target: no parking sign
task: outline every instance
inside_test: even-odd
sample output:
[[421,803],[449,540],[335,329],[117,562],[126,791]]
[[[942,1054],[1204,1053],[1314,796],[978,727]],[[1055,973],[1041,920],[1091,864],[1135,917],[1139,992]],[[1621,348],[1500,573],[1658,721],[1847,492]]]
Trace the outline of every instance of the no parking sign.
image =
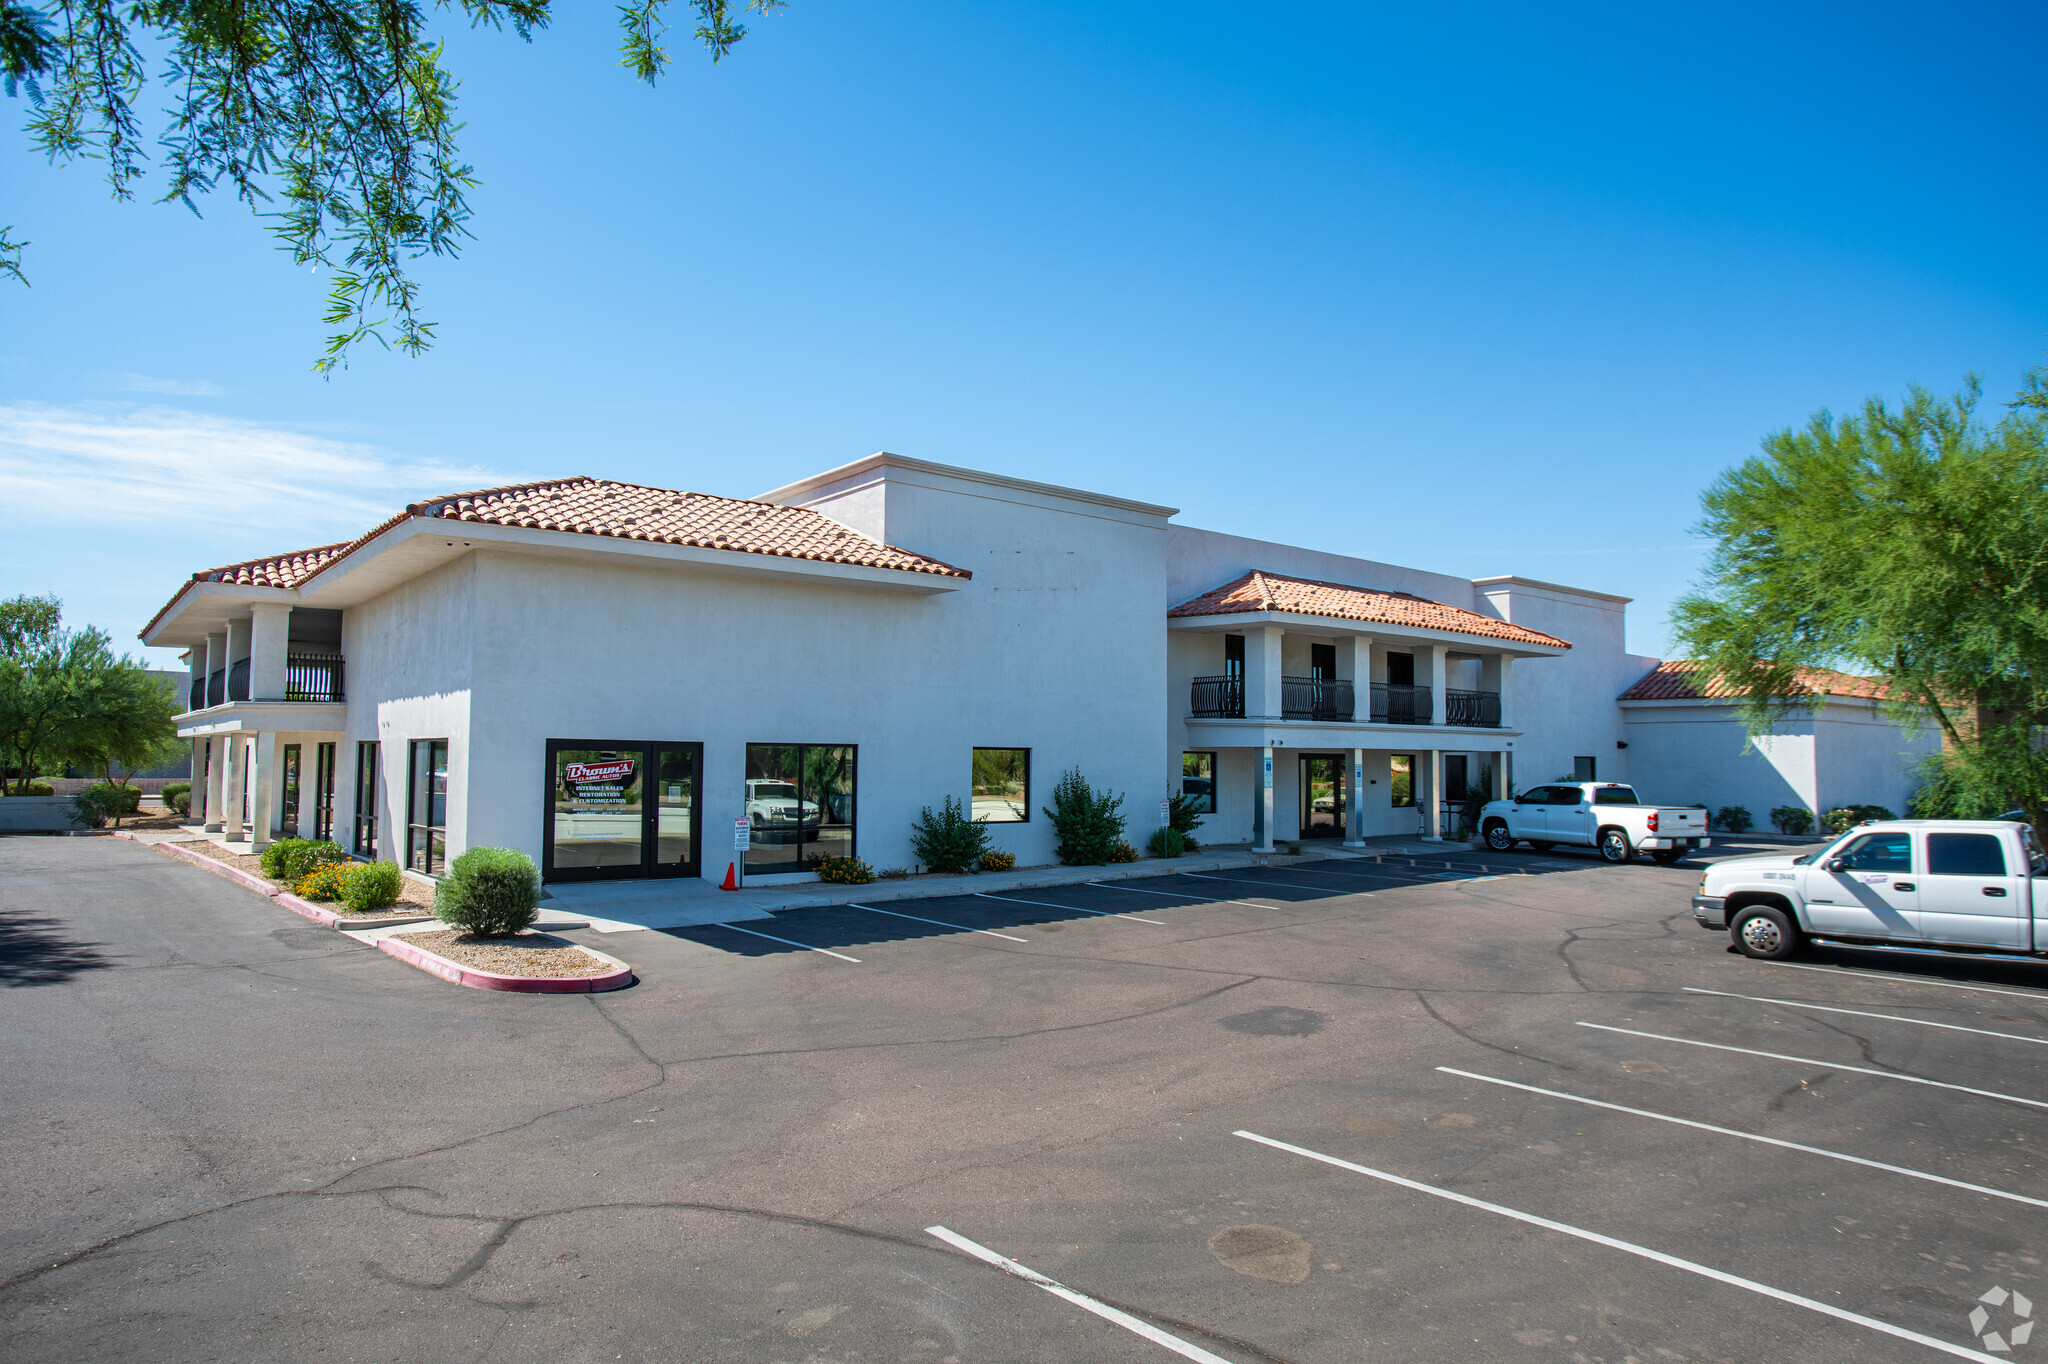
[[750,821],[746,816],[735,818],[734,827],[734,851],[744,852],[750,849]]

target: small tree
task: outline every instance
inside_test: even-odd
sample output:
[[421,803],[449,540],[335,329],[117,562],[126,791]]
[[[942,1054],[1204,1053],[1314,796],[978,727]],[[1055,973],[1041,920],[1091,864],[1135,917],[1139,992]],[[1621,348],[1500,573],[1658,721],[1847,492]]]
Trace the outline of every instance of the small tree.
[[989,833],[984,823],[969,819],[957,798],[948,795],[936,815],[930,806],[923,807],[913,826],[913,849],[919,861],[934,871],[956,874],[976,867],[982,855],[989,847]]
[[1177,794],[1169,798],[1169,816],[1168,827],[1180,835],[1185,850],[1189,852],[1197,851],[1200,845],[1193,835],[1203,822],[1204,814],[1196,808],[1197,800],[1184,794]]
[[1120,811],[1124,796],[1095,791],[1077,768],[1066,771],[1055,788],[1052,807],[1043,810],[1051,822],[1059,840],[1057,856],[1064,865],[1102,865],[1109,862],[1121,842],[1126,822]]

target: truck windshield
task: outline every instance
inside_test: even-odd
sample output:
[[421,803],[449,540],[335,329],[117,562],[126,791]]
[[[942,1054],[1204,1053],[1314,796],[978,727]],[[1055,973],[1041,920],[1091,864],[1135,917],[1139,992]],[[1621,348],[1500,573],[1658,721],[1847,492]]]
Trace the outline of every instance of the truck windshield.
[[1855,831],[1851,830],[1839,838],[1827,844],[1815,851],[1794,859],[1794,865],[1810,865],[1817,864],[1833,854],[1834,849],[1855,836]]

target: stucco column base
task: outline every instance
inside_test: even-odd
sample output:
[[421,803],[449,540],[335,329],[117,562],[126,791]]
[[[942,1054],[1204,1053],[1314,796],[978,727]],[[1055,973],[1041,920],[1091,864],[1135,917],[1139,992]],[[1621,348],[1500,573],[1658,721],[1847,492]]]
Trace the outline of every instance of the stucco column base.
[[1426,807],[1425,830],[1421,841],[1444,842],[1443,833],[1442,789],[1443,775],[1443,750],[1430,750],[1428,754],[1428,803]]
[[1352,748],[1349,754],[1350,777],[1346,803],[1345,837],[1341,844],[1346,847],[1364,847],[1362,834],[1364,826],[1363,765],[1364,749]]
[[1261,776],[1260,803],[1259,812],[1261,816],[1259,835],[1256,850],[1262,852],[1272,852],[1276,850],[1273,834],[1275,810],[1274,781],[1274,749],[1268,744],[1260,749]]
[[253,851],[260,853],[271,844],[274,808],[276,804],[276,734],[265,730],[256,736],[253,745],[255,766],[252,775],[251,815],[253,827],[250,833]]

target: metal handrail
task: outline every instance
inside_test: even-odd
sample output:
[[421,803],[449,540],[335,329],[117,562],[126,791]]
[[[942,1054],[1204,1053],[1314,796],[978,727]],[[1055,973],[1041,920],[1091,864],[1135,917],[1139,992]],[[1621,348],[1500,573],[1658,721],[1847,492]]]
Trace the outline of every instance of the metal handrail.
[[1245,714],[1245,688],[1243,675],[1194,677],[1191,681],[1190,711],[1193,716],[1205,718],[1243,718]]

